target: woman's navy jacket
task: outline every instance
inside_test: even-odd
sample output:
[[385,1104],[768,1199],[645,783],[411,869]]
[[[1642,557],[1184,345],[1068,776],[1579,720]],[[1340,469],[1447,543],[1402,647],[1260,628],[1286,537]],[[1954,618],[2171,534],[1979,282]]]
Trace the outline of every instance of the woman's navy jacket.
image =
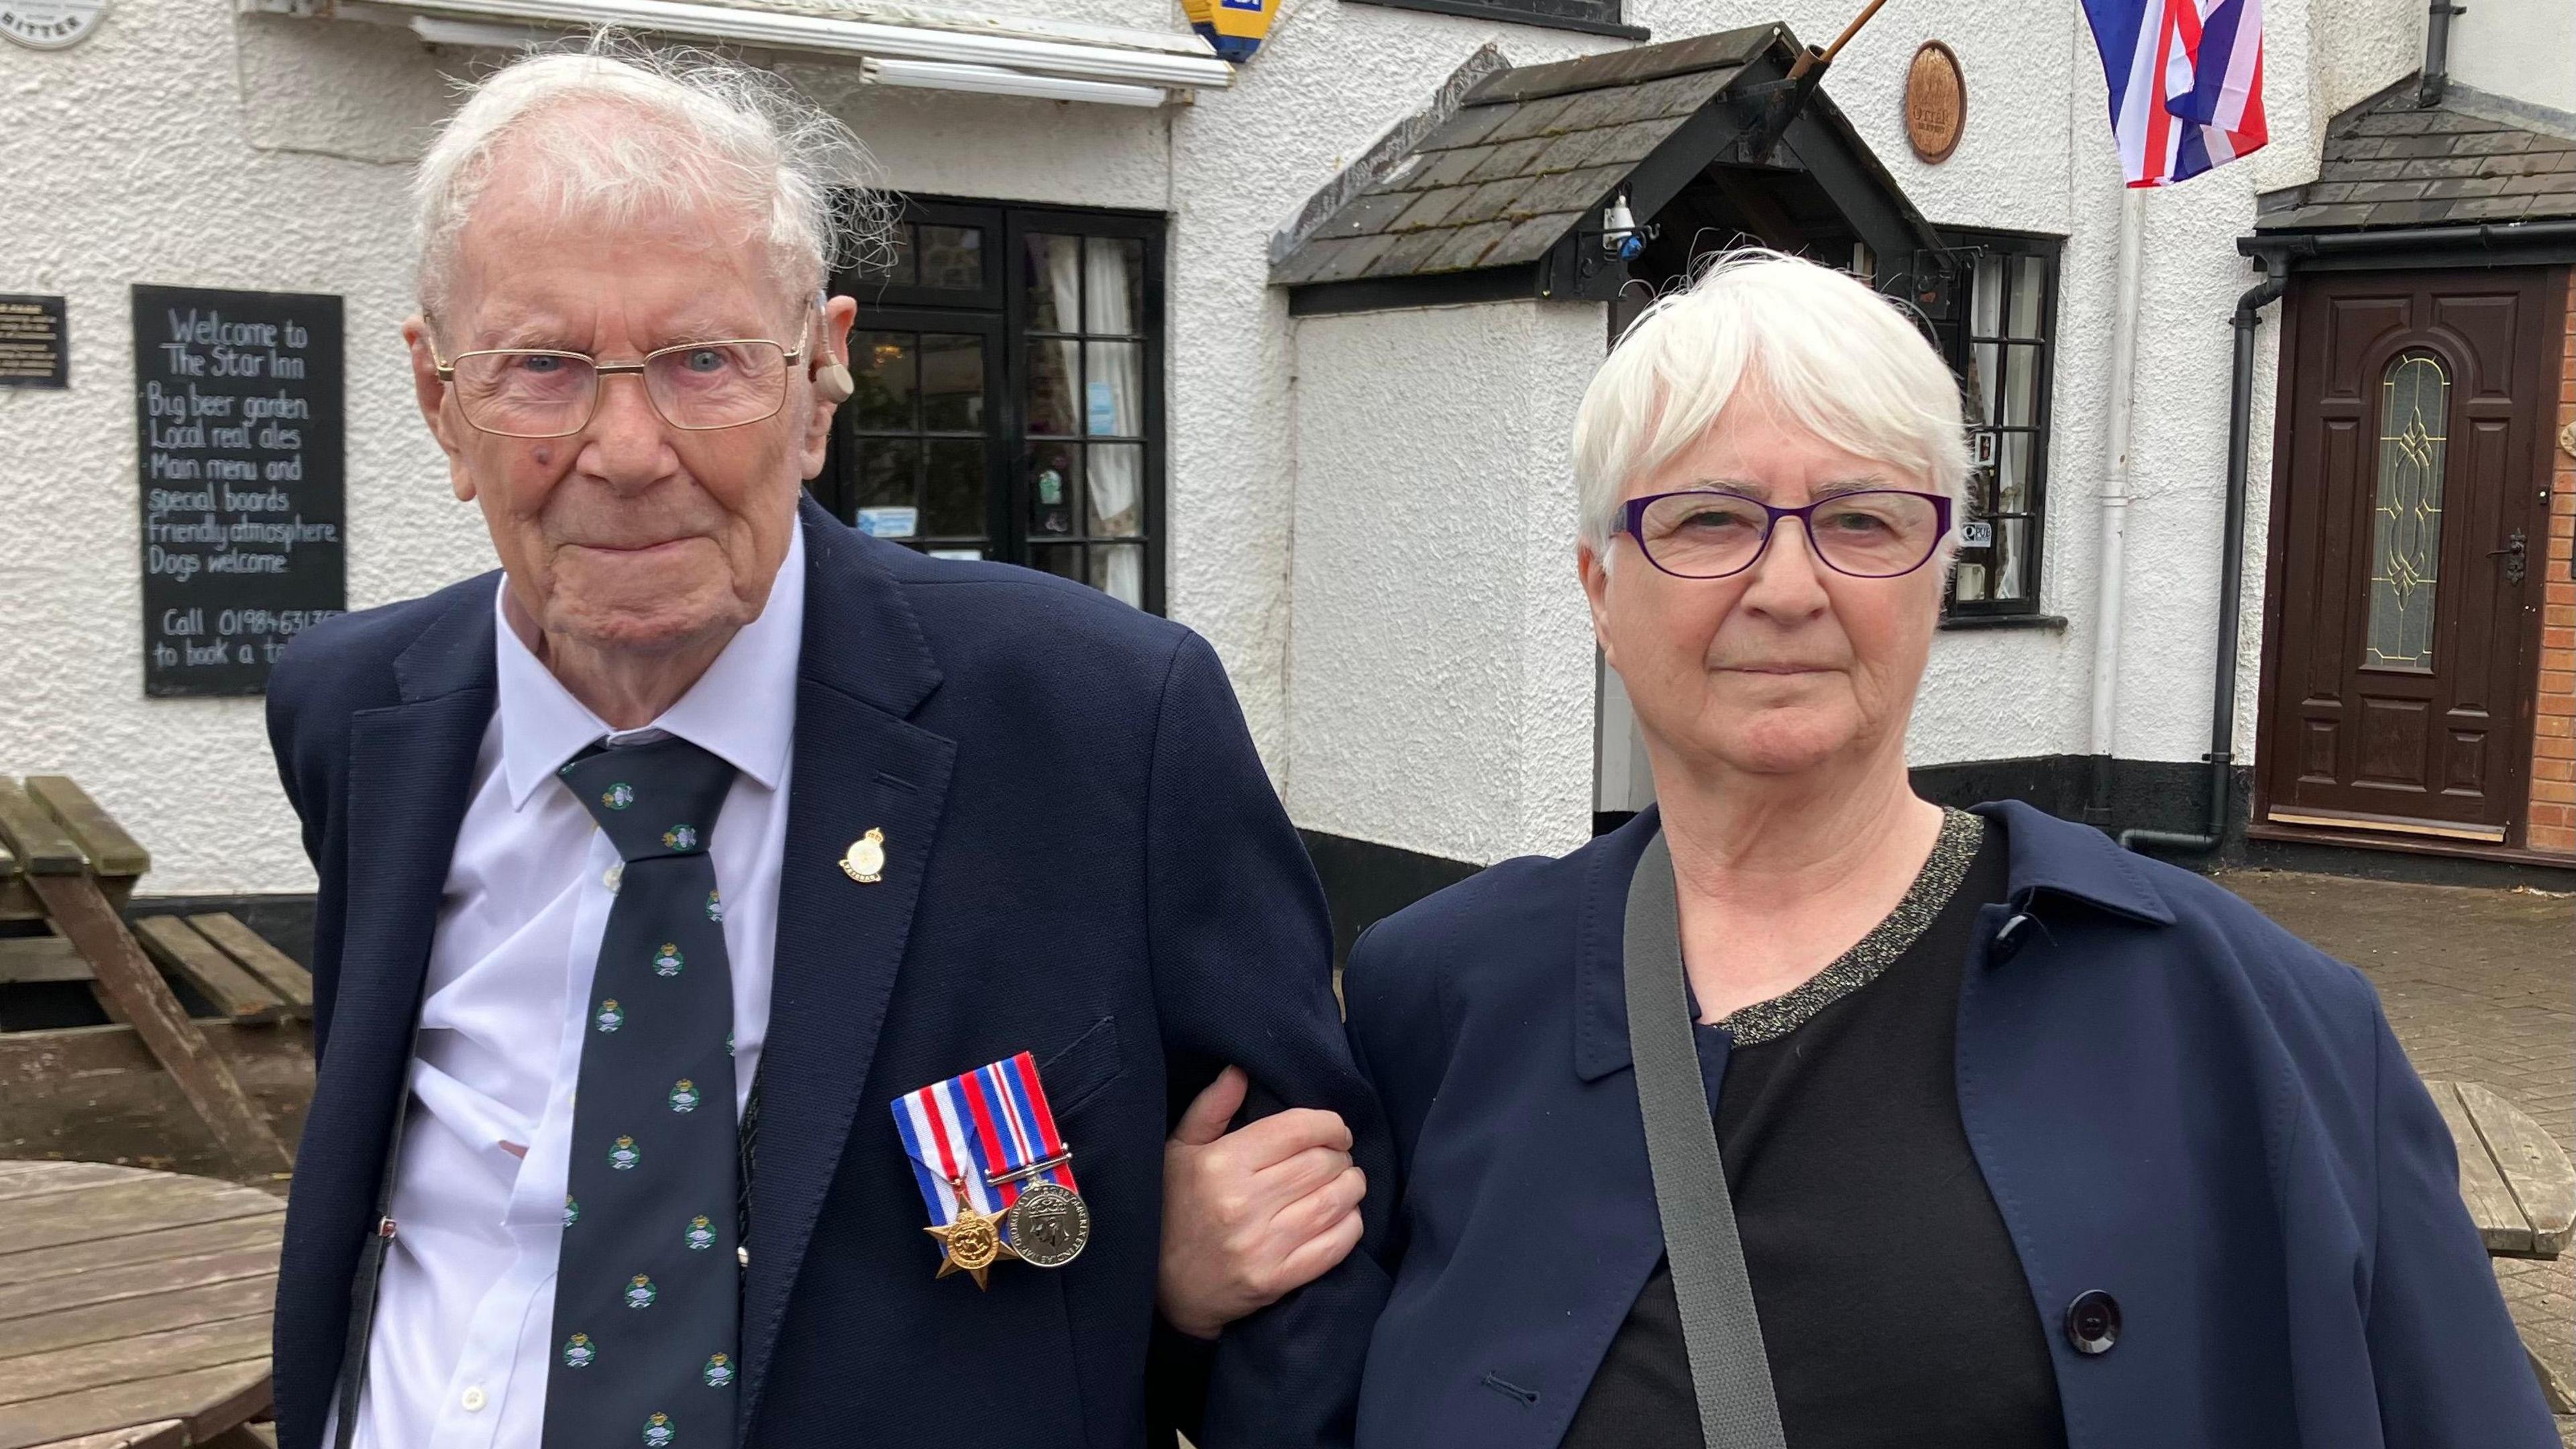
[[[2071,1449],[2555,1449],[2559,1442],[2459,1194],[2453,1142],[2361,975],[2306,945],[2213,882],[2123,851],[2100,832],[2007,802],[1978,808],[2009,832],[2009,901],[1981,909],[1957,1008],[1956,1090],[1967,1137],[2014,1242],[2052,1351]],[[1555,1447],[1662,1248],[1626,1033],[1620,949],[1627,885],[1656,820],[1652,812],[1564,858],[1508,861],[1372,927],[1350,954],[1345,985],[1351,1036],[1394,1124],[1401,1174],[1392,1297],[1371,1341],[1359,1412],[1361,1449]],[[2117,1299],[2121,1331],[2109,1351],[2079,1355],[2064,1328],[2071,1300],[2097,1290]]]

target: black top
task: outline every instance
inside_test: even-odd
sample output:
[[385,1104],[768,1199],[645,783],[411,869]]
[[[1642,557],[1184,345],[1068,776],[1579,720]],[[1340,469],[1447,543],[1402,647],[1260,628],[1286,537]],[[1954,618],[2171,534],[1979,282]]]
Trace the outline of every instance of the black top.
[[[2001,827],[1953,811],[1922,875],[1890,918],[1809,984],[1698,1030],[1734,1033],[1717,1112],[1718,1138],[1790,1449],[2063,1449],[2066,1440],[2048,1345],[2018,1257],[1966,1140],[1955,1096],[1954,1047],[1958,994],[1978,907],[2005,897],[2007,853]],[[1659,1263],[1609,1348],[1563,1441],[1564,1449],[1703,1449],[1669,1266]]]

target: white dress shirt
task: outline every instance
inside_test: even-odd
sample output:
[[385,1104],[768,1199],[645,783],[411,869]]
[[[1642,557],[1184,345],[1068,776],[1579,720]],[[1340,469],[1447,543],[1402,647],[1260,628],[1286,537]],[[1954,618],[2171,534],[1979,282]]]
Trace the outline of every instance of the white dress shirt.
[[[498,704],[480,748],[427,966],[410,1087],[413,1100],[401,1141],[389,1212],[398,1228],[384,1261],[355,1444],[360,1449],[532,1449],[541,1442],[573,1106],[591,982],[611,906],[617,853],[554,772],[595,741],[633,737],[613,731],[551,676],[500,614],[497,633]],[[722,898],[733,995],[737,1112],[753,1084],[767,1024],[806,581],[800,529],[757,621],[740,630],[696,684],[648,728],[687,738],[738,769],[708,849]]]

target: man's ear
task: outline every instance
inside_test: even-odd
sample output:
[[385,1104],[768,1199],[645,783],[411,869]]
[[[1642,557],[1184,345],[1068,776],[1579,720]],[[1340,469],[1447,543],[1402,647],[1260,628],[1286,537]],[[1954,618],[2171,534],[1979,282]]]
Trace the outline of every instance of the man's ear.
[[850,395],[848,336],[854,323],[857,304],[853,297],[839,296],[829,298],[818,316],[810,401],[804,433],[800,440],[802,475],[809,480],[819,475],[825,462],[833,419],[839,404]]
[[458,501],[471,501],[475,496],[475,487],[466,467],[454,421],[447,406],[449,389],[439,377],[436,347],[424,314],[415,314],[402,324],[401,332],[410,354],[416,402],[427,428],[448,459],[451,472],[451,488]]

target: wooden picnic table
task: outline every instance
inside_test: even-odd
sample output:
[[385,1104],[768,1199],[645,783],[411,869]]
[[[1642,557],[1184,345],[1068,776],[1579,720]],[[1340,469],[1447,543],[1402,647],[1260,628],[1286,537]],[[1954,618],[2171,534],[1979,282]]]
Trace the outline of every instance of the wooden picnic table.
[[[2553,1138],[2524,1112],[2488,1088],[2473,1082],[2430,1081],[2426,1083],[2454,1138],[2459,1164],[2460,1192],[2491,1258],[2554,1260],[2563,1254],[2576,1227],[2576,1167]],[[2526,1343],[2526,1353],[2554,1413],[2576,1413],[2576,1394]]]
[[270,1323],[284,1215],[283,1200],[263,1192],[210,1179],[94,1163],[0,1161],[0,1449],[92,1443],[150,1449],[244,1442],[239,1426],[271,1406]]

